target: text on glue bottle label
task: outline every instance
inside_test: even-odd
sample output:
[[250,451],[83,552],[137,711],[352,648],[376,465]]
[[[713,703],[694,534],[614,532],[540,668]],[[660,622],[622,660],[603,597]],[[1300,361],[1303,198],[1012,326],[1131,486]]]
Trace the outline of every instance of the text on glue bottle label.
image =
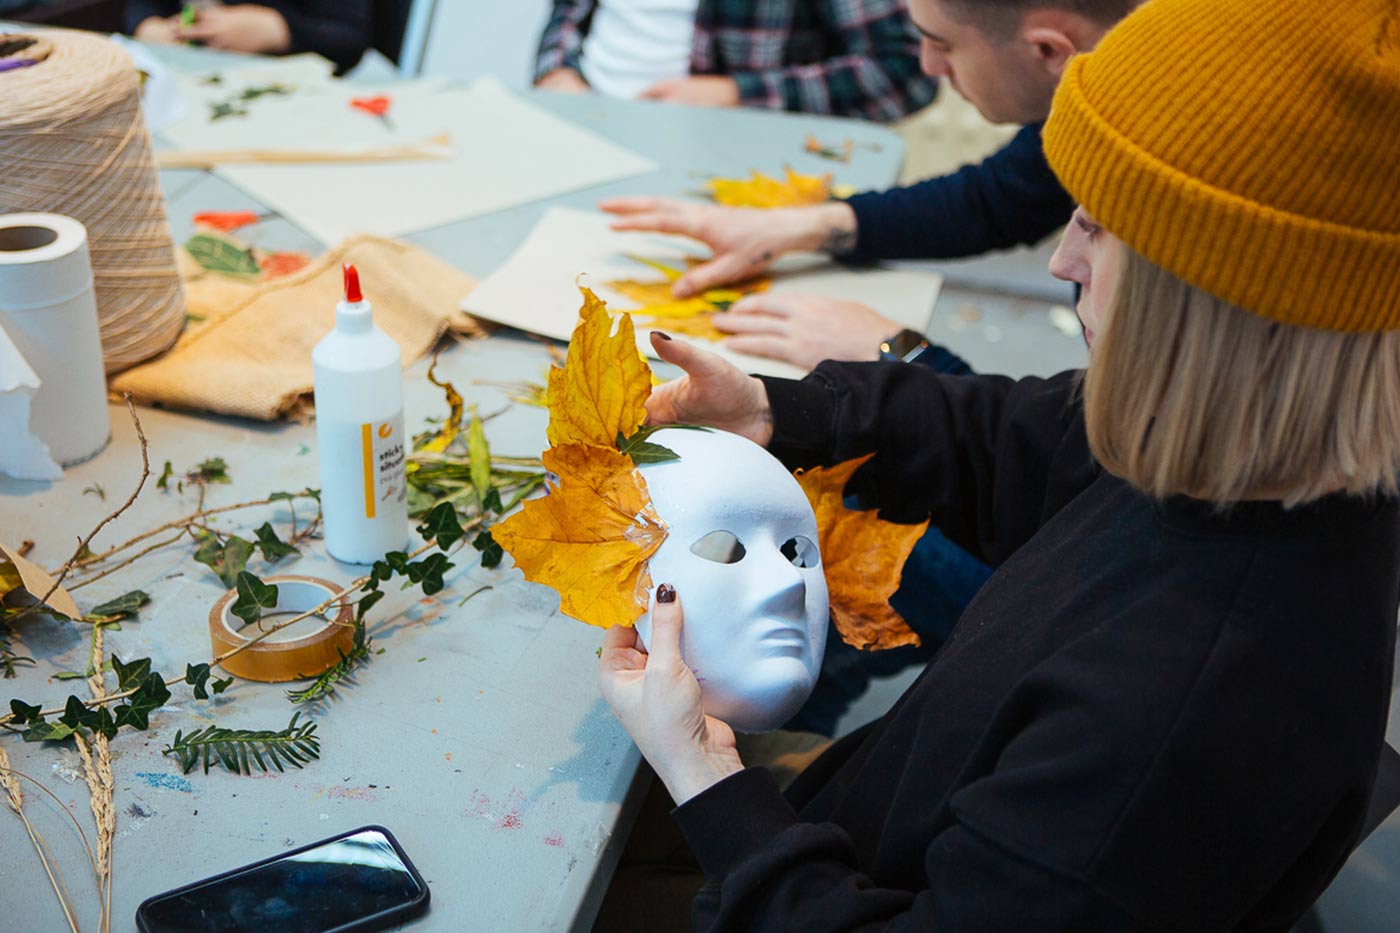
[[393,501],[404,501],[406,496],[404,433],[401,413],[389,420],[360,424],[365,516],[369,520],[376,517],[378,504]]

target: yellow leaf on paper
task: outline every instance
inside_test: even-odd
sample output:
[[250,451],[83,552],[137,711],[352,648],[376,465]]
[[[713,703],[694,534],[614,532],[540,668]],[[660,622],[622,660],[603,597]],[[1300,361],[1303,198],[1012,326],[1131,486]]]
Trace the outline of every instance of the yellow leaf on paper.
[[0,543],[0,568],[5,568],[4,576],[6,580],[18,579],[20,587],[36,599],[40,599],[53,590],[46,601],[47,606],[71,619],[82,619],[82,613],[68,592],[62,586],[54,588],[55,580],[41,568],[20,555],[19,550]]
[[581,443],[604,447],[615,447],[618,436],[631,437],[646,419],[645,403],[651,391],[651,371],[644,358],[638,353],[631,316],[621,314],[615,334],[612,319],[603,301],[587,288],[580,288],[585,300],[571,338],[564,367],[553,367],[549,373],[546,395],[550,416],[547,434],[551,446]]
[[928,521],[913,526],[879,520],[876,510],[859,511],[847,508],[843,500],[846,485],[856,470],[874,455],[869,455],[827,468],[817,468],[797,473],[797,479],[813,506],[818,528],[819,546],[827,580],[834,624],[846,642],[860,649],[880,649],[919,644],[919,637],[889,604],[889,599],[898,587],[904,564],[918,539],[925,533]]
[[666,538],[665,526],[652,507],[644,479],[627,456],[610,447],[573,443],[551,448],[542,455],[544,466],[558,478],[548,482],[548,495],[525,502],[522,509],[490,529],[495,540],[509,553],[528,580],[550,586],[560,594],[563,613],[594,626],[632,625],[646,609],[651,581],[645,565]]
[[[711,289],[691,298],[677,299],[672,292],[672,284],[684,272],[659,261],[628,255],[634,260],[659,271],[665,278],[660,281],[618,280],[606,282],[608,288],[637,303],[637,307],[620,310],[636,318],[644,327],[661,326],[669,332],[716,341],[728,336],[713,325],[712,317],[748,294],[766,291],[771,283],[767,278],[754,278],[723,288]],[[688,257],[687,265],[692,268],[705,260]]]
[[740,207],[771,208],[814,204],[826,201],[830,195],[831,175],[803,175],[785,167],[786,179],[781,181],[756,171],[747,179],[734,179],[716,178],[709,182],[711,195],[716,202],[724,205]]

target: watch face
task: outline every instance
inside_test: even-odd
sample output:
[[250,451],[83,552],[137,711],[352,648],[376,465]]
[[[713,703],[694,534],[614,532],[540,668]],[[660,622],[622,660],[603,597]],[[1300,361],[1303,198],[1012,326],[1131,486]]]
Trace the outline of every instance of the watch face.
[[923,335],[913,330],[906,329],[901,331],[883,344],[881,349],[884,354],[892,358],[906,362],[911,355],[915,355],[927,346],[927,340]]

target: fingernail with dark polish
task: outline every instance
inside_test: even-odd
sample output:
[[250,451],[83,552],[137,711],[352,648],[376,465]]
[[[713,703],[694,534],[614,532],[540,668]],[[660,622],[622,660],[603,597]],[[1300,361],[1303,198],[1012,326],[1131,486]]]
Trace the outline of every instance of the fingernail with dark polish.
[[653,334],[663,340],[667,341],[671,341],[672,337],[668,334],[664,332],[658,331],[652,331]]
[[657,588],[656,595],[658,603],[669,604],[674,602],[676,597],[676,592],[674,587],[668,583],[663,583]]

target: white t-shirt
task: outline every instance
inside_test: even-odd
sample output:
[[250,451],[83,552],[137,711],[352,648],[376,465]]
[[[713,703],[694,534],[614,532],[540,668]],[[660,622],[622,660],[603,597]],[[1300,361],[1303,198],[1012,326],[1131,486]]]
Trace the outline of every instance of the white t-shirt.
[[691,48],[698,0],[599,0],[582,48],[581,66],[583,75],[596,92],[612,97],[633,98],[659,81],[687,76],[690,70]]

